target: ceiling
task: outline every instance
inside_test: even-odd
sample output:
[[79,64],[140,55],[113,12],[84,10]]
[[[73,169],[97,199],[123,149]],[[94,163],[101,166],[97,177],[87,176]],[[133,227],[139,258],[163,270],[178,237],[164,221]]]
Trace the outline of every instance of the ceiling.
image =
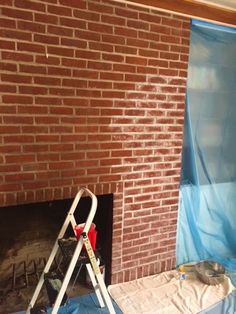
[[236,0],[195,0],[195,1],[208,4],[211,5],[212,5],[228,9],[235,11],[236,11]]

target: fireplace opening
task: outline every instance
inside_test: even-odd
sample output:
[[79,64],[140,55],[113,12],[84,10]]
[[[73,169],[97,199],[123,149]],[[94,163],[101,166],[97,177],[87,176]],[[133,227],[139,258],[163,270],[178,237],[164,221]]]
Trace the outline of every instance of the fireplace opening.
[[[50,253],[72,203],[73,199],[66,199],[47,202],[13,206],[0,208],[1,213],[0,226],[0,313],[15,312],[26,308]],[[98,203],[96,214],[93,221],[96,225],[97,235],[96,247],[100,257],[104,266],[104,278],[107,285],[111,283],[112,230],[113,222],[113,194],[97,195]],[[74,214],[77,224],[85,222],[91,206],[91,197],[82,197]],[[84,267],[81,272],[76,284],[73,296],[88,292],[88,286],[86,268]],[[74,236],[72,228],[68,228],[66,236]],[[46,294],[39,299],[39,303],[45,303]],[[54,268],[59,265],[53,265]]]

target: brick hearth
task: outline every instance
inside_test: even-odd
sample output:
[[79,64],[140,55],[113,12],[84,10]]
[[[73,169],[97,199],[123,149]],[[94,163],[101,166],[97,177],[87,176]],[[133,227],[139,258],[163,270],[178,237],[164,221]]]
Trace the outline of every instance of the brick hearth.
[[189,46],[189,19],[108,0],[34,0],[1,1],[0,37],[1,61],[0,152],[0,200],[1,206],[47,201],[74,197],[79,187],[86,186],[96,194],[114,193],[114,211],[112,269],[112,283],[121,282],[169,269],[175,266],[175,245],[179,179],[180,174],[185,92]]

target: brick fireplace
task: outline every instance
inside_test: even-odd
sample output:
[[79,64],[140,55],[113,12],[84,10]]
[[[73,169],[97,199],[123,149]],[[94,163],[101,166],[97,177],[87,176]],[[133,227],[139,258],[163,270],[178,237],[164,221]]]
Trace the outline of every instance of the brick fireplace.
[[166,270],[175,266],[175,246],[179,180],[180,174],[185,92],[189,46],[189,19],[153,10],[108,0],[36,0],[1,1],[0,36],[1,57],[0,110],[0,203],[2,207],[73,198],[80,187],[85,186],[97,195],[113,194],[112,279],[112,283],[126,281]]

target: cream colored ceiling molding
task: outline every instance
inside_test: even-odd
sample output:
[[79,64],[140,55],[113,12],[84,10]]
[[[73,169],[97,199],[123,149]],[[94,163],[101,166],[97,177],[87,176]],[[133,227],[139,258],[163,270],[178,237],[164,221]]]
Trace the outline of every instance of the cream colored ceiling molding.
[[201,3],[205,3],[206,4],[215,6],[219,8],[233,11],[236,11],[236,0],[194,0]]
[[197,19],[210,22],[214,22],[223,25],[231,26],[236,27],[236,10],[220,7],[220,5],[213,4],[213,2],[228,1],[228,2],[232,0],[113,0],[126,4],[130,4],[148,8],[156,9],[160,11],[172,13],[179,15]]

